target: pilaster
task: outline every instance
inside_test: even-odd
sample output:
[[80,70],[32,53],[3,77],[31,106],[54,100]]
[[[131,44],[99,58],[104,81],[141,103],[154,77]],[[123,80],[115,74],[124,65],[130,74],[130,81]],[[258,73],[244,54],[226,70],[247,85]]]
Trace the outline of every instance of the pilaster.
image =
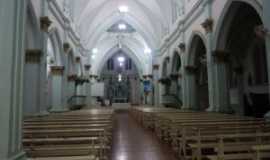
[[[89,83],[91,82],[85,84],[86,90],[86,103],[87,107],[91,107],[92,103],[91,87],[91,83]],[[90,73],[91,66],[92,65],[88,64],[84,66],[86,74],[86,78],[87,76],[90,82]]]
[[158,82],[159,78],[159,70],[160,66],[157,64],[155,65],[153,65],[153,80],[154,92],[154,96],[153,94],[154,98],[154,106],[156,107],[160,106],[160,87]]
[[39,76],[39,84],[40,82],[39,91],[39,114],[47,114],[49,107],[48,99],[49,99],[47,92],[47,86],[48,88],[47,80],[48,76],[47,78],[47,51],[48,33],[50,27],[52,23],[53,22],[49,19],[47,9],[48,11],[48,2],[46,1],[41,1],[40,5],[41,9],[40,26],[40,31],[42,31],[40,35],[41,51],[44,54],[41,54],[40,59],[39,65],[40,69]]
[[205,9],[204,9],[207,16],[206,17],[205,21],[201,24],[205,31],[206,37],[207,47],[206,45],[207,53],[206,52],[207,60],[207,65],[208,81],[209,99],[209,109],[208,107],[207,111],[215,111],[216,109],[216,104],[215,100],[217,99],[215,95],[217,94],[216,85],[216,81],[217,81],[215,72],[215,68],[213,60],[212,52],[213,32],[214,21],[212,18],[212,7],[211,9],[212,3],[208,2],[210,3],[205,4]]
[[38,114],[42,112],[42,110],[40,106],[40,103],[41,95],[39,94],[41,89],[40,78],[41,67],[40,65],[42,53],[42,51],[38,49],[26,49],[25,54],[25,58],[24,77],[24,102],[23,107],[24,113],[25,115]]
[[[268,70],[268,78],[270,81],[270,18],[269,20],[270,14],[270,1],[268,0],[262,0],[263,12],[263,20],[264,26],[266,33],[265,33],[266,49],[267,60]],[[270,118],[270,110],[265,116],[270,119],[269,116]],[[270,84],[268,81],[269,89],[269,93],[270,91]]]
[[52,84],[52,107],[50,111],[53,112],[62,112],[67,111],[67,109],[64,102],[63,89],[63,81],[64,67],[62,66],[51,66]]
[[3,160],[22,160],[26,159],[25,155],[22,148],[22,130],[23,112],[22,114],[23,106],[23,81],[24,59],[24,43],[26,8],[25,1],[15,0],[2,0],[0,3],[0,10],[1,8],[0,17],[1,22],[0,33],[0,71],[1,75],[0,80],[0,98],[1,102],[0,113],[0,159]]
[[197,93],[196,90],[196,76],[197,68],[194,66],[185,66],[184,69],[185,77],[186,93],[186,101],[183,107],[184,110],[196,110],[198,109],[198,105],[196,100],[195,98]]
[[212,56],[213,58],[216,75],[215,79],[216,85],[215,97],[216,101],[216,105],[213,109],[212,111],[227,113],[231,111],[229,100],[229,87],[227,81],[228,77],[227,76],[227,71],[226,66],[228,62],[230,52],[228,51],[220,50],[216,50],[212,52]]

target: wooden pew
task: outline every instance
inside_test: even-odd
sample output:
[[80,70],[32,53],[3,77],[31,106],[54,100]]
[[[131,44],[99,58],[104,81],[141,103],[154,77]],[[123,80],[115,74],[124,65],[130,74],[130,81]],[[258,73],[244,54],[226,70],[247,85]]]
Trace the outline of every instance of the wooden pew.
[[256,160],[260,160],[265,159],[270,157],[270,144],[265,145],[259,144],[261,145],[256,145],[252,146],[252,149],[255,153],[255,158]]
[[[251,150],[251,146],[261,144],[256,141],[246,140],[238,143],[237,140],[246,138],[249,139],[254,138],[254,134],[258,136],[255,138],[260,138],[264,137],[265,145],[270,142],[268,141],[270,130],[269,125],[265,123],[264,119],[257,119],[250,117],[245,117],[225,114],[204,112],[183,111],[175,110],[175,111],[163,109],[144,109],[141,108],[137,109],[133,109],[131,114],[136,114],[135,118],[139,118],[143,125],[148,124],[154,124],[154,131],[161,140],[166,143],[172,144],[172,148],[184,159],[195,159],[208,158],[214,159],[221,153],[219,148],[221,143],[217,135],[226,135],[223,139],[233,138],[229,135],[237,135],[240,137],[235,137],[235,143],[224,141],[224,153],[226,153],[225,159],[229,159],[242,157],[242,158],[254,156],[254,152],[247,152],[247,150]],[[203,149],[212,149],[212,155],[202,154]],[[245,137],[244,134],[249,134],[251,137]],[[265,157],[269,158],[270,156],[264,153]],[[259,136],[258,133],[265,135],[266,136]],[[235,152],[235,154],[226,154]]]
[[113,110],[100,110],[102,111],[96,110],[89,110],[73,112],[62,114],[55,114],[47,116],[39,117],[26,117],[24,121],[23,132],[23,142],[24,148],[28,156],[33,158],[42,159],[59,157],[59,159],[65,159],[65,158],[77,160],[82,159],[82,160],[87,159],[108,159],[108,153],[111,148],[111,143],[113,123]]

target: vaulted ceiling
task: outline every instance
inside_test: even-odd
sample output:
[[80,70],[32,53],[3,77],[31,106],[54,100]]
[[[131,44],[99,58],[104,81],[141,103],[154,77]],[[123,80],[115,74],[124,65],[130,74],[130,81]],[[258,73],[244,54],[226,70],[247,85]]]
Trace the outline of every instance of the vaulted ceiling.
[[[82,40],[82,42],[87,49],[91,50],[95,49],[95,53],[88,53],[93,55],[92,60],[94,73],[104,66],[100,66],[100,64],[104,64],[105,58],[115,53],[111,53],[121,42],[121,47],[125,48],[134,59],[140,61],[142,68],[141,67],[142,72],[146,73],[151,71],[153,57],[156,53],[155,50],[159,47],[162,38],[168,30],[171,20],[171,11],[172,3],[170,2],[176,0],[75,0],[70,0],[73,14],[73,18]],[[130,29],[134,29],[136,32],[126,33],[108,32],[108,29],[115,26],[118,22],[122,22],[127,25]],[[119,9],[120,6],[128,7],[128,12],[120,12]]]

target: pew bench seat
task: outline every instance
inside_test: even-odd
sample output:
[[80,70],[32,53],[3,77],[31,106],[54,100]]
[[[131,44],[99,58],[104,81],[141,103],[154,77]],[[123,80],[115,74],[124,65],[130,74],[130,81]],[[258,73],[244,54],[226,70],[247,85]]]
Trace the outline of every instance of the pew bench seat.
[[101,159],[97,158],[96,157],[92,155],[87,155],[89,156],[79,156],[63,157],[46,157],[32,158],[28,158],[28,160],[99,160]]
[[61,157],[76,156],[85,156],[92,155],[99,156],[107,152],[111,149],[110,146],[106,145],[84,145],[80,144],[78,145],[56,145],[40,146],[28,147],[24,148],[24,149],[29,157],[56,157],[63,156]]

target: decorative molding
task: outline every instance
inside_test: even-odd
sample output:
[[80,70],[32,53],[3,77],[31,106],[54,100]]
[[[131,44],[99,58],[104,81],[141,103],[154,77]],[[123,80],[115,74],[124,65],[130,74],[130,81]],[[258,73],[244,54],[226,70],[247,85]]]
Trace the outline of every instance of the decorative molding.
[[54,75],[63,75],[65,67],[63,66],[51,66],[51,73]]
[[26,49],[25,54],[25,62],[28,63],[39,63],[41,59],[42,54],[42,50],[38,49]]
[[230,52],[228,51],[220,50],[216,50],[212,52],[212,56],[213,56],[215,61],[218,62],[227,62],[229,59]]
[[188,65],[184,67],[186,68],[185,69],[188,74],[193,74],[197,73],[198,69],[196,66],[192,66]]
[[179,46],[178,46],[182,53],[184,53],[186,51],[186,47],[185,43],[180,43]]
[[49,28],[52,23],[52,22],[49,18],[48,16],[43,16],[45,17],[40,17],[40,27],[42,31],[47,32],[49,31]]
[[208,18],[201,24],[203,28],[204,28],[206,33],[211,33],[213,31],[214,21],[212,18]]

